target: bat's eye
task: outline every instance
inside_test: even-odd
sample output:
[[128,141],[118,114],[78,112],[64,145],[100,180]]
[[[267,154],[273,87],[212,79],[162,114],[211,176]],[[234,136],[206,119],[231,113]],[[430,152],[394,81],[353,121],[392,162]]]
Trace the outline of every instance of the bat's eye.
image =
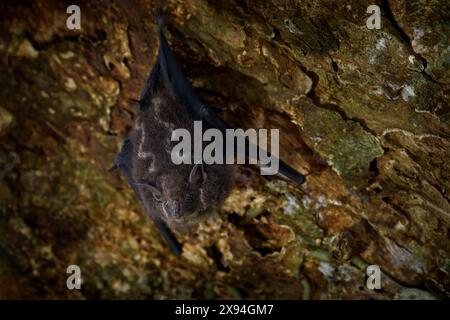
[[161,202],[162,200],[161,194],[157,193],[153,193],[153,196],[156,201]]

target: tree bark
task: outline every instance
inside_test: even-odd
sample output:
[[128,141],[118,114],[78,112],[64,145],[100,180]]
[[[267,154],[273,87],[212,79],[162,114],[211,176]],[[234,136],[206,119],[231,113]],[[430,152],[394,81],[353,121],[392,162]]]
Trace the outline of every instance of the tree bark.
[[[0,70],[0,298],[282,298],[305,299],[361,298],[442,298],[450,296],[450,181],[449,34],[450,7],[446,1],[404,0],[323,1],[275,0],[98,1],[81,4],[81,30],[69,30],[66,25],[68,2],[54,1],[22,1],[14,5],[1,4]],[[274,178],[263,178],[252,167],[240,167],[238,180],[220,215],[201,223],[194,232],[178,236],[183,245],[182,257],[173,256],[121,176],[107,172],[135,116],[134,103],[154,62],[159,45],[156,33],[156,13],[162,6],[167,6],[166,35],[184,71],[206,103],[226,108],[223,117],[236,128],[280,128],[280,158],[308,176],[305,184],[299,187]],[[379,265],[383,290],[369,290],[366,285],[366,266]],[[68,290],[66,285],[68,265],[79,265],[82,276],[81,290]],[[367,29],[368,5],[381,7],[381,29]]]

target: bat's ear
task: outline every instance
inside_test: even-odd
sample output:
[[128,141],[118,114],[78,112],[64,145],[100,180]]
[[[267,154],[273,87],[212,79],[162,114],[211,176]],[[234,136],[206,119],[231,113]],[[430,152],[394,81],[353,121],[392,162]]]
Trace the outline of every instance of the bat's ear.
[[199,163],[197,164],[195,164],[190,173],[189,178],[189,183],[193,184],[197,184],[198,183],[203,184],[205,183],[207,179],[207,175],[204,169],[203,164]]
[[155,199],[155,200],[160,201],[162,200],[162,192],[159,188],[152,184],[148,183],[136,183],[136,185],[144,188],[151,191],[152,194]]

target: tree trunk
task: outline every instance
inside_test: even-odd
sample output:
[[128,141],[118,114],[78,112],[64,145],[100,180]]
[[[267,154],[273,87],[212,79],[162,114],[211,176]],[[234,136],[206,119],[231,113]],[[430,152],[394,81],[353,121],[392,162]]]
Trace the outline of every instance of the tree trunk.
[[[282,298],[305,299],[362,298],[441,298],[450,296],[450,184],[449,33],[450,7],[446,1],[369,0],[357,1],[274,0],[98,1],[81,4],[81,30],[69,30],[66,25],[68,2],[54,1],[23,1],[14,5],[1,4],[0,71],[0,298]],[[220,215],[201,223],[194,232],[177,236],[183,244],[182,257],[173,256],[120,174],[107,173],[135,117],[134,100],[138,98],[157,54],[156,13],[165,3],[167,7],[166,34],[180,64],[206,104],[227,108],[223,116],[235,128],[280,128],[280,158],[308,176],[301,188],[276,178],[261,177],[253,167],[240,167],[238,180]],[[82,279],[81,290],[69,290],[66,285],[68,265],[79,265]],[[382,290],[370,290],[366,285],[367,265],[380,267]],[[368,6],[375,4],[381,8],[381,30],[367,28]]]

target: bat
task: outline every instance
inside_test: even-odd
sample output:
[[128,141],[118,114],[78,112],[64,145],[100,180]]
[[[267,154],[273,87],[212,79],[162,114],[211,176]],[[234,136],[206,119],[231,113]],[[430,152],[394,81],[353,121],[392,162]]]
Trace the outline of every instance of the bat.
[[[157,60],[145,84],[140,98],[137,102],[137,117],[133,127],[123,144],[110,171],[119,169],[135,193],[144,210],[152,219],[173,253],[180,254],[183,249],[170,229],[182,230],[185,226],[196,223],[197,219],[218,208],[228,195],[233,182],[233,166],[222,164],[205,165],[200,163],[175,165],[171,160],[170,153],[174,143],[171,139],[173,129],[184,128],[192,133],[194,121],[201,121],[205,130],[212,127],[223,132],[230,128],[216,113],[213,108],[205,106],[180,68],[163,32],[163,16],[158,19],[158,32],[160,44]],[[300,185],[305,181],[305,177],[279,159],[279,173]],[[246,139],[246,150],[253,143]],[[267,156],[273,156],[268,151]],[[245,154],[246,159],[250,156]]]

